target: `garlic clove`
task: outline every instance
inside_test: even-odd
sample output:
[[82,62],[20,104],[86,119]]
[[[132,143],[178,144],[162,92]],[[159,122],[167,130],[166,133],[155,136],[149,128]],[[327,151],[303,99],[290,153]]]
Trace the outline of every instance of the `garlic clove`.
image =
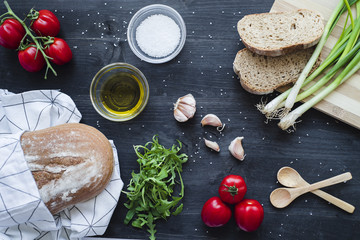
[[192,94],[187,94],[186,96],[180,97],[174,105],[174,116],[176,120],[180,122],[184,122],[193,117],[196,111],[196,101]]
[[196,106],[196,102],[195,99],[192,94],[188,94],[184,96],[179,98],[179,102],[181,103],[195,107]]
[[216,142],[208,140],[204,138],[205,144],[206,146],[218,152],[220,151],[220,147],[219,146]]
[[182,112],[187,118],[192,118],[194,116],[196,109],[192,106],[185,104],[179,104],[178,106],[178,110]]
[[175,119],[179,122],[186,122],[188,119],[188,117],[183,114],[180,110],[176,109],[174,111],[174,115]]
[[205,115],[201,121],[201,125],[203,126],[208,125],[218,127],[222,127],[222,123],[220,119],[214,114],[207,114],[206,117]]
[[244,137],[237,137],[230,143],[229,148],[229,150],[232,155],[236,158],[241,161],[243,161],[245,157],[244,150],[242,144],[242,139],[243,141]]

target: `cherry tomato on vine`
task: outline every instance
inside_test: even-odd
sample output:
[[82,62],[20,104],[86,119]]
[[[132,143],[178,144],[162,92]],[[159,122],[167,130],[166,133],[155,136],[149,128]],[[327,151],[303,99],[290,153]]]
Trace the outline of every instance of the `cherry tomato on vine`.
[[26,49],[18,51],[18,58],[21,65],[24,69],[30,72],[35,72],[39,71],[44,67],[45,63],[44,57],[43,56],[40,51],[38,51],[36,47],[31,45],[32,46],[28,46]]
[[247,187],[244,180],[241,176],[237,175],[227,175],[222,181],[218,190],[221,200],[227,203],[232,204],[236,204],[240,202],[243,198],[244,197],[247,190]]
[[210,227],[219,227],[225,225],[230,219],[232,214],[230,208],[224,203],[223,203],[219,197],[212,197],[205,203],[202,209],[201,216],[202,219],[205,224]]
[[58,65],[62,65],[68,62],[72,59],[72,52],[66,41],[60,38],[54,38],[54,42],[49,45],[45,48],[45,54],[51,58],[50,61]]
[[42,10],[38,11],[32,10],[29,15],[32,20],[33,20],[31,24],[31,28],[37,35],[42,36],[50,36],[54,37],[59,33],[60,29],[60,23],[58,19],[55,15],[55,14],[48,10]]
[[238,226],[241,229],[248,232],[255,231],[261,224],[263,220],[264,216],[264,211],[262,206],[257,200],[249,199],[245,199],[238,203],[235,207],[235,219]]
[[21,23],[18,20],[10,18],[8,19],[7,19],[1,24],[0,29],[0,45],[6,48],[13,49],[17,49],[19,46],[21,41],[25,35],[25,30]]

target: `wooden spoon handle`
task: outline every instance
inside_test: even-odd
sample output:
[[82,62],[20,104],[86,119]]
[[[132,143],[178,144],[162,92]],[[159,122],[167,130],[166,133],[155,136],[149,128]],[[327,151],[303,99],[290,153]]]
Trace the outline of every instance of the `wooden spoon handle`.
[[313,190],[312,193],[320,197],[338,207],[349,213],[353,213],[355,209],[356,208],[352,205],[342,200],[327,193],[321,190]]
[[[329,186],[346,181],[352,179],[352,176],[350,172],[346,172],[346,173],[341,174],[325,180],[315,183],[310,185],[307,190],[310,191],[312,191],[321,188]],[[305,188],[304,190],[306,190]]]

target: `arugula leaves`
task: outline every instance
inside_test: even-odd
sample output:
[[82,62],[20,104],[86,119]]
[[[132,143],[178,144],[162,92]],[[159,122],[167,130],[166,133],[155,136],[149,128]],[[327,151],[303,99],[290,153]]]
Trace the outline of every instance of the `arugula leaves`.
[[[139,173],[132,172],[132,177],[125,193],[129,201],[124,205],[128,210],[124,223],[128,224],[132,221],[132,227],[142,228],[146,225],[150,234],[150,239],[155,240],[156,226],[155,221],[161,218],[165,219],[171,215],[178,215],[183,209],[183,204],[178,204],[184,195],[184,185],[181,176],[182,168],[182,164],[188,160],[187,154],[178,154],[182,146],[182,142],[178,141],[179,146],[173,145],[169,150],[160,144],[156,135],[152,138],[152,142],[148,142],[144,146],[140,145],[133,146],[138,158],[137,162],[139,163],[140,169]],[[178,196],[173,196],[175,186],[180,185],[181,188]]]

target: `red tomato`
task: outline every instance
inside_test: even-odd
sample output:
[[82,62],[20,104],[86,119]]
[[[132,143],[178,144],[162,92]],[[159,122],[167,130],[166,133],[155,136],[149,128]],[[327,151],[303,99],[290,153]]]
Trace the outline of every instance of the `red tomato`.
[[29,46],[24,50],[20,50],[18,53],[19,62],[24,69],[30,72],[35,72],[39,71],[44,67],[45,63],[44,57],[43,56],[39,50],[38,52],[36,46]]
[[47,10],[40,10],[37,18],[33,20],[31,24],[31,28],[37,35],[44,36],[50,36],[54,37],[59,33],[60,29],[60,23],[57,17],[51,11]]
[[224,203],[223,203],[219,197],[212,197],[205,203],[202,209],[201,216],[203,221],[207,226],[212,227],[219,227],[224,225],[230,220],[231,216],[231,211],[229,207]]
[[218,191],[221,199],[223,201],[230,204],[235,204],[240,202],[243,198],[244,197],[247,190],[247,187],[244,180],[241,176],[235,175],[228,175],[223,179],[221,183]]
[[68,62],[72,59],[72,52],[70,48],[67,43],[63,39],[59,38],[54,38],[54,42],[46,47],[45,51],[46,55],[50,57],[51,58],[50,61],[51,61],[58,65],[62,65]]
[[1,24],[0,29],[0,45],[6,48],[13,49],[17,49],[19,46],[21,41],[25,35],[25,30],[21,23],[15,19],[7,19]]
[[248,232],[255,231],[261,224],[263,220],[264,216],[264,211],[262,206],[257,200],[249,199],[245,199],[239,203],[235,206],[235,219],[238,226],[241,229]]

